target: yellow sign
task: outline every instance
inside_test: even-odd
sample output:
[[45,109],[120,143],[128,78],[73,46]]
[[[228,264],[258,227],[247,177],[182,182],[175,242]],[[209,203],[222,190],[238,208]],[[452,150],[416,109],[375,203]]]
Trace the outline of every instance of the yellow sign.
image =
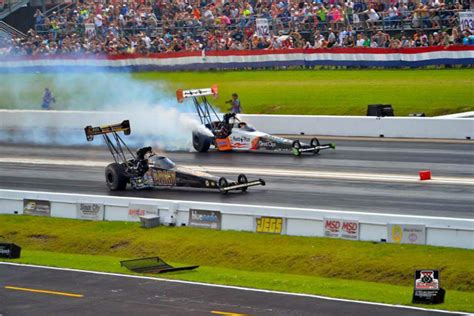
[[283,225],[283,218],[269,217],[261,217],[256,219],[257,221],[257,225],[256,232],[261,233],[267,233],[280,234],[282,233]]
[[400,243],[402,239],[403,235],[403,231],[401,227],[402,226],[396,225],[395,224],[392,228],[392,238],[393,242],[398,243]]

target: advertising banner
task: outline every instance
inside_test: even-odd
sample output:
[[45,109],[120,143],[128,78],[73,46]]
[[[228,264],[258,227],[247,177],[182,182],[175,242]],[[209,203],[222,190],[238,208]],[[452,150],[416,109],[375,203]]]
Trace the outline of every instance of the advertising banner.
[[277,217],[265,217],[264,216],[256,218],[256,231],[257,233],[261,233],[282,234],[284,231],[284,226],[285,222],[283,218]]
[[128,218],[129,220],[134,221],[138,221],[141,216],[149,215],[153,215],[158,216],[159,214],[158,207],[154,205],[138,204],[134,204],[130,203],[129,205]]
[[415,281],[412,302],[420,304],[439,304],[444,302],[445,290],[440,287],[440,283],[439,272],[438,270],[425,269],[423,270],[416,270],[415,275]]
[[392,224],[387,224],[387,241],[391,243],[408,244],[426,244],[426,229],[424,225]]
[[358,221],[341,219],[325,218],[323,223],[324,225],[324,236],[328,237],[345,239],[354,240],[359,240],[360,225]]
[[459,12],[460,25],[461,31],[468,30],[474,30],[474,11],[466,11],[464,12]]
[[51,216],[51,210],[50,201],[40,200],[28,199],[24,199],[23,202],[23,213],[27,215],[46,216]]
[[102,204],[90,203],[77,203],[76,206],[76,216],[78,219],[93,220],[103,220],[104,218],[104,205]]
[[190,209],[189,214],[189,226],[193,227],[197,227],[213,229],[220,230],[221,226],[222,216],[220,211],[208,210]]

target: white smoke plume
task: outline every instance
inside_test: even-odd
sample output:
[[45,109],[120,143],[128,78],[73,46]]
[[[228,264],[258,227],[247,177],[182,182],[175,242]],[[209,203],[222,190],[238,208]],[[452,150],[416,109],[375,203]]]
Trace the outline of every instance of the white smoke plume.
[[[43,74],[11,74],[2,81],[1,93],[9,103],[9,108],[22,109],[40,109],[42,92],[47,87],[51,89],[56,98],[56,103],[51,104],[53,108],[60,110],[110,112],[110,122],[107,115],[101,115],[101,121],[97,123],[97,115],[91,115],[90,125],[102,125],[118,123],[117,118],[130,119],[131,123],[132,134],[125,139],[127,143],[134,147],[150,145],[167,150],[186,150],[191,149],[191,134],[193,130],[209,131],[202,127],[196,116],[191,114],[195,112],[191,99],[184,103],[178,103],[175,96],[174,90],[162,81],[157,82],[138,80],[129,73],[91,72],[84,73],[58,72]],[[38,117],[42,117],[41,121],[56,117],[53,111],[45,111],[41,116],[31,115],[14,123],[14,131],[5,132],[5,126],[0,126],[0,141],[6,141],[16,143],[35,143],[57,145],[84,145],[86,142],[83,130],[85,126],[84,114],[80,120],[79,115],[67,122],[57,122],[59,126],[67,126],[63,133],[42,128],[34,128],[45,122],[38,122]],[[98,140],[95,144],[102,143]]]

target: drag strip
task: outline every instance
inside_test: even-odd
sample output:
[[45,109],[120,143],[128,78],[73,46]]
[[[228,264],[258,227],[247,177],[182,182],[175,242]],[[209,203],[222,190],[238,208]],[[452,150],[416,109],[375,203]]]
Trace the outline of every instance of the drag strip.
[[[293,178],[298,177],[322,179],[353,180],[358,180],[378,182],[408,182],[415,183],[420,181],[417,175],[405,175],[387,174],[336,172],[318,171],[306,171],[290,169],[272,168],[256,168],[238,167],[240,168],[206,165],[180,165],[180,166],[203,172],[229,174],[239,174],[243,173],[248,174],[264,176],[289,177]],[[84,167],[101,167],[105,168],[111,161],[86,161],[70,159],[69,160],[49,159],[11,158],[4,158],[0,157],[0,163],[12,164],[39,165],[69,166]],[[435,177],[424,183],[427,184],[440,184],[463,185],[474,185],[474,178],[460,177]]]
[[[140,277],[62,269],[0,263],[0,315],[49,315],[53,314],[70,315],[84,314],[105,315],[129,315],[138,313],[142,315],[232,315],[381,315],[442,315],[450,312],[434,311],[408,307],[325,298],[309,295],[303,295],[265,291],[215,285],[207,285],[189,282],[162,280],[146,277]],[[56,293],[75,293],[81,297],[57,295],[47,293],[12,290],[7,287],[39,289],[47,288]]]
[[[181,188],[164,188],[141,191],[128,190],[124,192],[114,193],[109,192],[104,181],[104,166],[112,160],[106,148],[98,147],[72,147],[26,146],[4,144],[0,145],[0,188],[9,189],[104,195],[116,195],[138,197],[226,203],[313,208],[335,210],[469,218],[474,218],[474,187],[472,183],[474,176],[474,146],[469,143],[429,143],[346,140],[339,144],[335,151],[325,151],[316,156],[294,157],[287,154],[251,153],[224,153],[212,152],[205,154],[186,152],[173,152],[166,154],[177,163],[205,169],[219,175],[235,179],[238,173],[245,171],[251,178],[263,178],[268,184],[264,187],[251,188],[246,194],[234,193],[224,197],[215,191]],[[433,180],[421,182],[417,179],[418,170],[427,169],[432,170]],[[440,151],[438,155],[432,153]]]

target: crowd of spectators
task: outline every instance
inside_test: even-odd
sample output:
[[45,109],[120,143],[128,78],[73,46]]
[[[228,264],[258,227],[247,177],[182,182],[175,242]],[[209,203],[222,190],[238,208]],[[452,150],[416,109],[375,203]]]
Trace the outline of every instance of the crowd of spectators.
[[[142,54],[187,51],[216,50],[271,49],[355,47],[393,48],[450,45],[470,45],[473,41],[473,32],[469,29],[460,32],[458,12],[469,9],[469,1],[461,0],[384,0],[380,1],[362,0],[349,1],[337,0],[251,0],[247,1],[227,0],[81,0],[63,9],[45,14],[38,10],[34,16],[35,28],[28,31],[26,38],[18,37],[0,40],[0,55],[38,55],[75,53],[108,54],[138,53]],[[268,26],[256,27],[256,19],[266,19]]]

